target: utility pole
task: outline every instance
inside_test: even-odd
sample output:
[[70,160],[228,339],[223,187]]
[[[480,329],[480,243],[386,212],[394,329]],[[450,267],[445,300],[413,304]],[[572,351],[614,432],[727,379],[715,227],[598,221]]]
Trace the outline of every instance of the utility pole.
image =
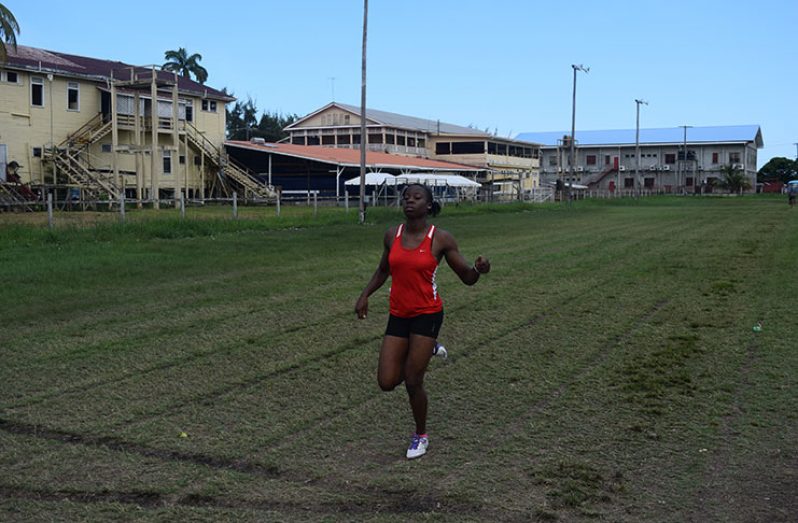
[[368,9],[368,0],[364,0],[363,30],[362,41],[362,73],[361,96],[361,114],[360,137],[360,187],[359,210],[359,223],[364,224],[366,219],[365,200],[365,179],[367,138],[366,131],[366,69],[367,31]]
[[635,178],[635,183],[637,187],[638,195],[642,189],[640,186],[640,178],[639,174],[640,166],[639,133],[640,129],[640,105],[643,104],[648,105],[647,101],[640,99],[635,99],[636,107],[636,140],[635,155],[636,159]]
[[683,137],[683,155],[682,160],[680,164],[680,177],[682,180],[682,192],[685,193],[686,191],[686,175],[687,171],[686,167],[687,155],[687,151],[686,147],[687,141],[687,129],[693,127],[688,125],[683,125],[678,127],[682,127],[684,132]]
[[[577,72],[582,71],[588,73],[590,68],[581,64],[579,65],[572,64],[573,74],[572,108],[572,119],[570,147],[570,169],[571,187],[572,187],[575,174],[575,124],[576,94]],[[570,187],[565,191],[570,202]]]
[[796,146],[796,161],[798,161],[798,143],[796,143],[792,144]]

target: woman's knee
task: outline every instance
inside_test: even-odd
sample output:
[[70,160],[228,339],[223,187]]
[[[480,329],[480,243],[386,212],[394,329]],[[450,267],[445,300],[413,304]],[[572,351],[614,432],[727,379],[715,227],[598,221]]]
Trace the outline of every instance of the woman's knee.
[[394,390],[401,382],[401,377],[394,377],[378,376],[378,384],[381,390],[386,392]]
[[418,391],[423,391],[423,375],[416,376],[407,376],[405,382],[406,389],[409,395],[411,396],[415,395]]

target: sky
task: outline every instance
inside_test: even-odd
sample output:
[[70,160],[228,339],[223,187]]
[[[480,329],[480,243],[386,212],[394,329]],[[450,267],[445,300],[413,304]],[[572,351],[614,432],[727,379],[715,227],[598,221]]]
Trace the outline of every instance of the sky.
[[[576,130],[634,129],[637,98],[647,100],[640,113],[640,128],[760,124],[765,145],[758,153],[759,168],[775,155],[795,158],[798,153],[798,40],[795,36],[798,0],[649,0],[559,1],[513,0],[369,0],[367,60],[367,107],[473,127],[511,138],[523,132],[571,130],[573,64],[583,64],[591,69],[577,76]],[[229,3],[175,0],[138,0],[126,3],[103,0],[3,0],[20,24],[19,45],[140,65],[163,64],[165,51],[182,47],[202,55],[201,64],[209,71],[208,86],[227,89],[241,100],[252,99],[260,111],[305,115],[332,101],[360,105],[363,0],[261,0]]]

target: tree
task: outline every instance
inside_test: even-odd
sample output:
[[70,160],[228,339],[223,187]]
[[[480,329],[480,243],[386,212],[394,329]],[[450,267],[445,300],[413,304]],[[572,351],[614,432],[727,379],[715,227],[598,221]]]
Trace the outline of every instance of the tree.
[[6,44],[10,44],[15,51],[16,49],[16,36],[20,31],[19,25],[10,10],[0,3],[0,63],[4,63],[7,59],[7,53]]
[[794,160],[784,157],[774,157],[765,164],[758,172],[757,178],[759,182],[781,181],[783,184],[790,180],[798,178],[798,160]]
[[202,60],[202,56],[198,53],[194,53],[189,56],[185,48],[180,47],[177,51],[171,50],[165,52],[165,58],[167,61],[163,64],[162,68],[167,71],[176,72],[182,76],[189,78],[193,75],[200,84],[204,84],[208,77],[208,71],[198,63]]
[[288,136],[283,129],[298,119],[296,114],[284,115],[278,112],[270,113],[264,111],[259,118],[256,103],[249,97],[246,102],[237,101],[226,113],[226,130],[227,138],[231,140],[249,140],[254,137],[262,138],[268,142],[276,142]]
[[718,180],[717,185],[722,188],[724,188],[733,193],[741,193],[745,190],[751,189],[751,182],[745,174],[743,170],[733,165],[729,164],[720,167],[721,176]]

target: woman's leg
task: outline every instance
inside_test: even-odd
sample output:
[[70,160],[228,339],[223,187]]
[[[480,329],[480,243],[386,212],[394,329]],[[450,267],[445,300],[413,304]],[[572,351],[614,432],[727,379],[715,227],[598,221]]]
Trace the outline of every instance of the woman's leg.
[[404,367],[408,352],[408,338],[386,335],[385,334],[380,351],[377,376],[380,388],[385,391],[391,391],[404,380]]
[[427,407],[428,403],[426,392],[423,385],[424,376],[435,345],[435,338],[414,334],[410,334],[407,356],[404,365],[404,379],[416,427],[416,434],[426,434]]

